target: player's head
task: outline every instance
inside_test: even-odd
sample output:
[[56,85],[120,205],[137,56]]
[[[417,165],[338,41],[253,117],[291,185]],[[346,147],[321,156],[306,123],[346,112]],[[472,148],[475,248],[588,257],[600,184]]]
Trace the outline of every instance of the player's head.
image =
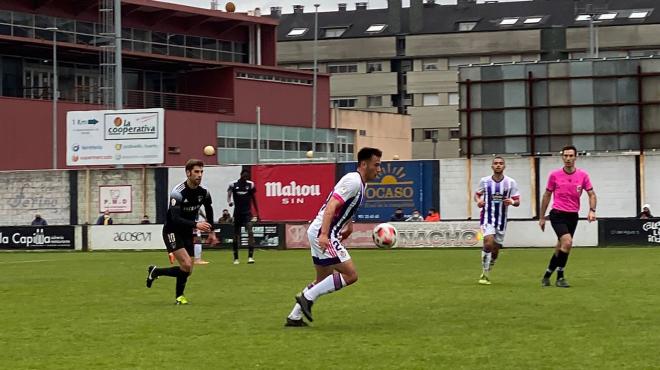
[[382,151],[376,148],[364,147],[358,153],[358,170],[363,176],[365,181],[369,181],[375,179],[381,171],[380,164],[382,155]]
[[240,175],[240,179],[244,181],[248,180],[250,176],[250,172],[247,170],[242,170]]
[[575,165],[575,161],[577,156],[577,151],[576,147],[572,145],[567,145],[569,146],[565,146],[562,150],[562,159],[564,163],[564,167],[571,168]]
[[186,162],[185,169],[187,178],[190,186],[194,186],[195,187],[200,185],[202,180],[202,176],[204,171],[204,165],[203,161],[196,159],[191,159]]
[[491,166],[492,169],[494,174],[502,174],[505,168],[505,161],[501,156],[497,156],[493,158]]

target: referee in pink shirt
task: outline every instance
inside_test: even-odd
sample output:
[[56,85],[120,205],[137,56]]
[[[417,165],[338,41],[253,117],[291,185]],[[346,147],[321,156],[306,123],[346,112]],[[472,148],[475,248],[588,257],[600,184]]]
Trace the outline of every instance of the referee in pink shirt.
[[596,220],[596,211],[597,199],[587,172],[575,167],[577,151],[573,145],[562,148],[563,168],[555,170],[550,173],[545,192],[542,199],[541,212],[539,223],[541,230],[545,231],[546,213],[551,197],[553,197],[553,206],[548,217],[558,239],[554,253],[542,280],[542,287],[551,286],[550,279],[553,272],[557,270],[556,287],[569,288],[570,286],[564,277],[564,272],[573,241],[573,236],[578,223],[580,204],[580,198],[582,191],[586,191],[589,197],[590,208],[587,219],[590,223]]

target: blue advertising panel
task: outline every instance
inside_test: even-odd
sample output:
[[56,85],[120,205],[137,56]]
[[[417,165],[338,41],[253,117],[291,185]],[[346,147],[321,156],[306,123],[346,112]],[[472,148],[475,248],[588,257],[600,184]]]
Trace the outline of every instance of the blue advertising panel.
[[[397,208],[402,208],[405,215],[409,216],[415,208],[425,215],[431,207],[438,210],[439,165],[437,161],[385,161],[381,163],[382,171],[378,178],[368,183],[364,203],[358,211],[357,221],[372,222],[380,222],[389,221]],[[340,163],[337,167],[337,180],[345,174],[356,170],[356,163]]]

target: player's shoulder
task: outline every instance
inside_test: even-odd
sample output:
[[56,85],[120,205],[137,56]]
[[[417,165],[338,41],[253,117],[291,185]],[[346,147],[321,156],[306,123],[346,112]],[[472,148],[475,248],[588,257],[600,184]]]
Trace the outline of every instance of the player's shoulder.
[[250,188],[255,188],[255,184],[254,182],[250,180],[246,180]]
[[170,193],[171,196],[177,195],[180,196],[182,195],[186,188],[186,184],[185,181],[174,186]]
[[480,179],[480,182],[485,183],[486,183],[492,179],[492,176],[488,175],[490,176],[485,176]]
[[340,179],[339,183],[348,184],[358,186],[362,184],[362,179],[359,173],[355,171],[356,172],[350,172],[346,174]]
[[517,182],[513,177],[506,175],[504,177],[507,182],[512,183],[517,183]]

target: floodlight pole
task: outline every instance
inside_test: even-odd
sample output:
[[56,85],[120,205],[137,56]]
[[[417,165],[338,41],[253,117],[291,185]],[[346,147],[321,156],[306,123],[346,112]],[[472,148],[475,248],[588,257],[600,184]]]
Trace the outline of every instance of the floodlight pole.
[[317,86],[318,64],[318,9],[321,4],[314,4],[315,9],[314,34],[313,57],[313,80],[312,123],[312,153],[316,152],[316,137],[317,115]]
[[115,73],[114,75],[115,79],[114,83],[115,97],[115,109],[119,110],[123,109],[123,76],[122,53],[122,33],[121,10],[121,0],[114,0],[114,9],[115,51]]
[[57,169],[58,165],[57,161],[58,153],[58,146],[57,140],[58,136],[57,123],[57,116],[58,112],[57,108],[58,98],[58,81],[57,58],[57,35],[58,27],[49,27],[45,29],[53,32],[52,64],[53,77],[52,90],[52,163],[52,168]]

